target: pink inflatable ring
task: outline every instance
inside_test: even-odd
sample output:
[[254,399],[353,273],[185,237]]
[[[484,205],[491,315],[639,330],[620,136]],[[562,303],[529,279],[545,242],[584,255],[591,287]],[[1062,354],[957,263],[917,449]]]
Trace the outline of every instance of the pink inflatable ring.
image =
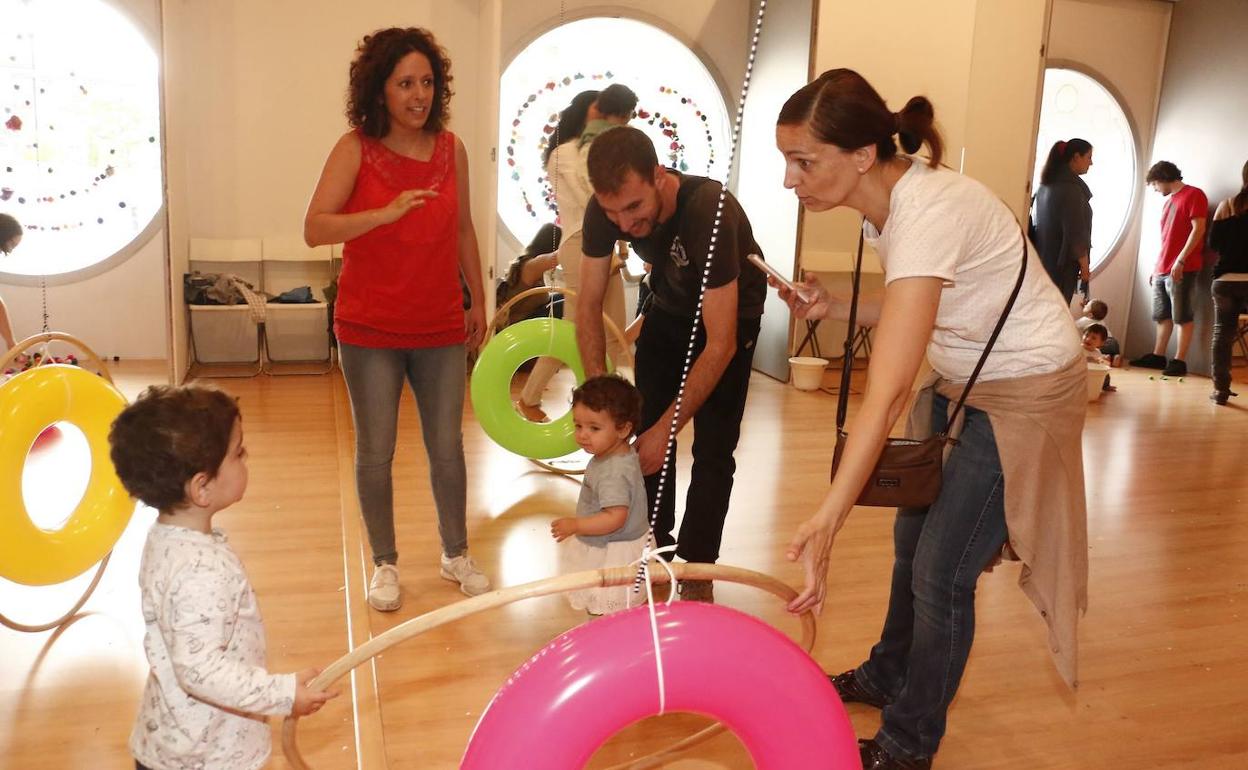
[[[824,673],[802,649],[778,631],[754,617],[721,606],[695,602],[678,602],[656,608],[666,693],[666,712],[696,712],[721,722],[738,737],[760,770],[861,770],[855,735],[843,706]],[[494,696],[474,730],[461,765],[462,770],[494,770],[505,767],[569,770],[582,768],[604,741],[626,726],[658,713],[660,700],[649,609],[643,606],[584,624],[558,637],[518,669]]]

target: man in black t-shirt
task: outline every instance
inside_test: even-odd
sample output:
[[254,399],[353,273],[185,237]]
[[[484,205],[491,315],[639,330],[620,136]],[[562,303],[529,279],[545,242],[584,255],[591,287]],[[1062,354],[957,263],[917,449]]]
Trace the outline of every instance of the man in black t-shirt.
[[[602,299],[610,267],[609,257],[617,240],[629,241],[634,251],[651,266],[652,301],[637,341],[636,380],[645,402],[636,445],[653,509],[671,423],[676,418],[678,431],[692,418],[695,433],[691,479],[679,538],[674,541],[675,446],[668,464],[663,498],[659,503],[655,531],[659,546],[677,542],[677,555],[687,561],[716,562],[735,472],[734,450],[737,444],[766,290],[765,276],[745,258],[760,251],[745,213],[731,193],[725,197],[721,220],[716,224],[721,184],[708,178],[683,175],[659,165],[652,141],[640,130],[627,126],[609,130],[596,138],[588,154],[588,170],[594,194],[583,219],[583,255],[577,323],[578,342],[587,377],[604,371]],[[702,314],[679,418],[675,413],[675,401],[685,363],[694,316],[701,297]],[[710,581],[684,581],[683,597],[712,601]],[[710,257],[705,294],[700,290]]]

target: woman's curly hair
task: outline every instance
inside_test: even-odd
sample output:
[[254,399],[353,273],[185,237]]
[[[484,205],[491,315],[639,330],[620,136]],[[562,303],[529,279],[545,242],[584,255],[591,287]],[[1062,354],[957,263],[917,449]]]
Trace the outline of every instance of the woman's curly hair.
[[436,95],[430,107],[425,128],[432,132],[441,131],[450,119],[449,103],[454,92],[449,88],[453,79],[450,73],[451,61],[444,48],[439,45],[431,32],[422,28],[400,28],[395,27],[377,31],[364,37],[357,47],[356,55],[350,66],[346,115],[351,126],[360,129],[365,135],[380,139],[390,131],[390,118],[385,104],[384,89],[387,80],[400,60],[412,52],[422,53],[429,61],[434,75]]

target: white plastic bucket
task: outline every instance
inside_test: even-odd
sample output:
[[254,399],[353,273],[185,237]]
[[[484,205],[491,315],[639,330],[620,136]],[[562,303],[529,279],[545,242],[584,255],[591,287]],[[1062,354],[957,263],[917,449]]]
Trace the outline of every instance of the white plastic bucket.
[[1087,378],[1086,382],[1087,398],[1087,402],[1093,402],[1099,399],[1101,394],[1105,377],[1109,374],[1111,368],[1108,364],[1094,363],[1087,363]]
[[790,357],[789,362],[791,367],[792,381],[795,388],[806,391],[812,391],[817,390],[822,386],[823,376],[828,363],[827,359],[811,357]]

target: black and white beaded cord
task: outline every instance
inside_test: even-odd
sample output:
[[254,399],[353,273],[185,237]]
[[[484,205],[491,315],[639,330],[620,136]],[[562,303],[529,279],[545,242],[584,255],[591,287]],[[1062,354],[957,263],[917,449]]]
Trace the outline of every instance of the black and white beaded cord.
[[677,394],[655,498],[651,511],[646,543],[632,590],[636,594],[640,589],[642,580],[647,576],[652,548],[655,544],[654,528],[660,504],[667,489],[668,466],[670,462],[681,414],[688,375],[692,364],[698,328],[701,323],[704,296],[706,291],[716,251],[717,240],[727,193],[728,184],[735,166],[744,110],[768,0],[760,0],[735,121],[725,175],[721,188],[712,229],[696,307]]

